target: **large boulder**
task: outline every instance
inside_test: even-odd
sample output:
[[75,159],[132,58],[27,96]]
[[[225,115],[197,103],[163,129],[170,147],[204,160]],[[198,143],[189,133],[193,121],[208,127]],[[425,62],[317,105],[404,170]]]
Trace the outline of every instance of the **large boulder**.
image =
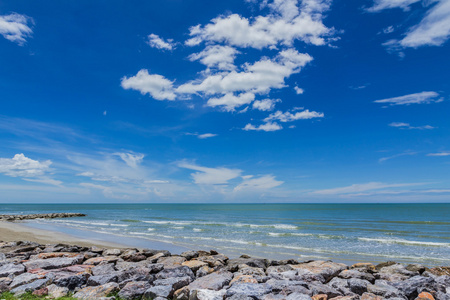
[[233,277],[233,274],[229,272],[215,272],[197,279],[188,285],[190,290],[202,289],[219,290],[223,288],[224,286],[229,284]]
[[105,297],[112,293],[116,291],[118,291],[118,284],[116,283],[107,283],[107,284],[95,287],[87,287],[80,290],[76,293],[75,293],[73,297],[77,299],[87,300],[98,299],[102,297]]
[[122,288],[118,294],[119,297],[123,299],[135,299],[141,297],[145,292],[147,290],[152,286],[146,281],[140,281],[138,282],[130,282],[125,285],[126,286]]
[[295,265],[291,265],[293,268],[307,270],[314,274],[322,276],[327,281],[331,280],[334,277],[344,270],[347,269],[347,265],[341,263],[337,263],[329,261],[311,261],[313,262],[308,262]]

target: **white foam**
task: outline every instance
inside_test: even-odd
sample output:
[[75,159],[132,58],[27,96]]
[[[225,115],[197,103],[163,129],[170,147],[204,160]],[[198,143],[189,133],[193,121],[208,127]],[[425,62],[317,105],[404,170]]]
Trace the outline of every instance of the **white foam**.
[[424,246],[445,247],[450,247],[450,243],[427,242],[419,241],[415,241],[400,239],[389,239],[369,238],[358,238],[359,240],[371,242],[376,242],[390,244],[398,244],[413,245]]

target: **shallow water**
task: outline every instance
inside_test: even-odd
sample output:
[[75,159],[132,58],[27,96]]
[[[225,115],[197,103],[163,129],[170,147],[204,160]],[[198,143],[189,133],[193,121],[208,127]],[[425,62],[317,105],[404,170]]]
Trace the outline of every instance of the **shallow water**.
[[328,259],[350,263],[361,261],[378,262],[392,260],[402,262],[416,262],[428,265],[450,265],[450,204],[197,204],[65,204],[17,205],[1,204],[0,213],[9,213],[78,212],[85,213],[88,217],[67,219],[35,220],[32,223],[57,230],[72,229],[88,230],[92,232],[114,234],[119,242],[125,237],[142,240],[165,242],[192,249],[216,249],[230,255],[246,254],[275,259],[288,258],[309,259]]

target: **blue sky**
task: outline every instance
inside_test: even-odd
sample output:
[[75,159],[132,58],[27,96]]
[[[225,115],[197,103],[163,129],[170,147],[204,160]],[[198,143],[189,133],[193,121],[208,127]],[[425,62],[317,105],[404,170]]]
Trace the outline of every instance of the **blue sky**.
[[0,202],[212,202],[449,202],[450,198],[450,0],[372,0],[368,1],[316,0],[241,0],[219,1],[186,0],[124,1],[37,1],[0,1]]

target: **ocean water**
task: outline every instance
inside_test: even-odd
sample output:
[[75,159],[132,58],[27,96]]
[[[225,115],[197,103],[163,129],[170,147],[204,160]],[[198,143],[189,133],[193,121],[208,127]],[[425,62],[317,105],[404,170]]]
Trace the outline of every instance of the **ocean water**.
[[114,236],[117,242],[127,239],[128,243],[130,237],[151,248],[154,241],[169,243],[182,248],[209,250],[214,249],[233,257],[243,254],[274,259],[296,258],[301,260],[316,259],[332,260],[346,263],[395,261],[409,263],[422,263],[426,265],[450,265],[450,204],[166,204],[53,204],[25,205],[0,204],[0,214],[17,214],[63,212],[79,212],[87,214],[88,217],[29,221],[27,225],[62,231],[79,230]]

